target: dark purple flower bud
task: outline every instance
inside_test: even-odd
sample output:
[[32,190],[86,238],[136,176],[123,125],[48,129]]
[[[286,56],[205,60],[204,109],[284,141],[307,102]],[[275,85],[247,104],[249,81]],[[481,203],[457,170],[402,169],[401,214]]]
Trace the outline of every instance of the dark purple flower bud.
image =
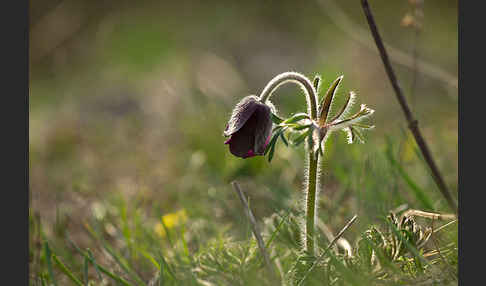
[[272,131],[271,108],[267,105],[260,102],[258,97],[252,95],[244,98],[237,104],[233,112],[223,135],[230,138],[224,144],[229,144],[230,152],[237,157],[246,158],[258,155],[263,155],[267,145],[268,145]]

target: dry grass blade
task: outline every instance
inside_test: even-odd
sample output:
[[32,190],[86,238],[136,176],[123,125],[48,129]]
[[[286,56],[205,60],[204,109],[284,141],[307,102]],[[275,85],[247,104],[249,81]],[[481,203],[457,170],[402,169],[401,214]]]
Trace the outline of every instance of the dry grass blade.
[[452,224],[457,222],[458,220],[456,219],[454,220],[449,222],[441,226],[433,231],[433,233],[435,233],[441,230],[450,225],[452,225]]
[[453,214],[442,214],[427,212],[419,210],[412,209],[407,211],[401,216],[417,216],[434,220],[453,220],[457,217]]
[[272,279],[275,277],[272,266],[267,252],[266,253],[265,245],[262,238],[257,225],[256,220],[249,206],[245,196],[243,192],[236,181],[233,181],[231,184],[233,188],[237,194],[241,202],[245,209],[245,213],[247,214],[253,233],[257,241],[258,246],[263,256],[268,270],[271,274]]

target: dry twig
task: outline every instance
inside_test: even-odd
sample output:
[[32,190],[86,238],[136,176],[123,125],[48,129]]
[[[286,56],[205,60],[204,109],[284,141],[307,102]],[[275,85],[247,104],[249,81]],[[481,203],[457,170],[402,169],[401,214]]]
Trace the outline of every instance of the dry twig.
[[244,193],[240,188],[237,182],[233,181],[231,184],[233,188],[237,194],[241,202],[245,209],[245,212],[248,217],[254,235],[257,241],[258,246],[261,252],[268,270],[271,274],[273,279],[275,275],[267,252],[266,253],[265,245],[262,238],[257,225],[256,220],[249,206]]
[[457,206],[443,179],[441,174],[438,169],[424,138],[423,137],[418,126],[418,122],[414,117],[411,111],[397,79],[394,71],[392,67],[381,37],[372,14],[367,0],[361,0],[362,6],[372,34],[381,57],[387,74],[395,92],[398,101],[405,115],[409,128],[414,136],[415,140],[421,151],[427,164],[431,170],[432,176],[440,191],[447,201],[450,207],[457,213]]

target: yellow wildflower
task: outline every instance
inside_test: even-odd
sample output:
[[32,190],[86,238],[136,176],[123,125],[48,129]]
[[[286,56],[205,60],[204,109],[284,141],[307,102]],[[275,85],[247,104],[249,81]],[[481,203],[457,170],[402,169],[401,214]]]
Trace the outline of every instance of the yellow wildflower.
[[166,228],[170,230],[171,229],[186,222],[188,218],[187,213],[185,209],[180,209],[182,210],[176,211],[177,212],[167,214],[161,217],[161,222],[159,222],[155,225],[154,230],[156,233],[162,237],[166,237],[166,232],[163,225],[162,226],[162,222],[165,224]]

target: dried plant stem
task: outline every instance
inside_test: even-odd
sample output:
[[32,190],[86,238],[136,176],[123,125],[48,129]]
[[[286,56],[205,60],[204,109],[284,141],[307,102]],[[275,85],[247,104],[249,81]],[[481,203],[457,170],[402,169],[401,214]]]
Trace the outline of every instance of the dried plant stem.
[[262,238],[257,225],[256,220],[249,206],[244,193],[243,192],[236,181],[233,181],[231,184],[233,188],[237,194],[245,210],[245,212],[248,218],[254,235],[257,241],[258,246],[264,258],[265,264],[268,270],[271,274],[273,279],[273,274],[274,274],[272,266]]
[[457,222],[458,220],[456,219],[454,220],[453,220],[441,226],[433,231],[433,233],[435,233],[441,230],[450,225],[452,225],[452,224]]
[[442,214],[427,212],[419,210],[411,209],[404,212],[402,216],[416,216],[430,219],[435,220],[453,220],[457,217],[453,214]]
[[308,176],[307,180],[306,203],[306,233],[305,231],[306,239],[306,250],[310,256],[314,256],[314,250],[315,230],[315,218],[316,214],[315,210],[316,202],[317,178],[318,172],[318,154],[314,155],[311,149],[309,148],[307,153],[308,157]]
[[389,58],[378,30],[367,0],[360,0],[367,20],[376,45],[379,51],[387,74],[395,92],[398,101],[404,113],[409,126],[409,128],[414,136],[415,140],[421,151],[427,164],[432,172],[432,176],[440,191],[445,198],[452,210],[457,213],[457,206],[450,193],[441,174],[438,169],[435,162],[418,126],[418,122],[414,117],[407,103],[390,62]]

